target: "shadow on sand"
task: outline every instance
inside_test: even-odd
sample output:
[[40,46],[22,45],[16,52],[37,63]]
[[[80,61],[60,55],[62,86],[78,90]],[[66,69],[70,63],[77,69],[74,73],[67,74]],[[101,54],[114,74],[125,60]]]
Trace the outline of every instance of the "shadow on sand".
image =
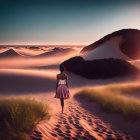
[[88,99],[78,98],[79,97],[74,97],[80,104],[80,105],[91,113],[98,117],[103,121],[108,124],[111,124],[111,126],[114,130],[115,128],[124,133],[131,136],[135,139],[139,140],[140,138],[139,132],[140,128],[140,120],[130,120],[121,115],[122,114],[116,113],[112,113],[105,110],[100,107],[98,103],[88,101]]
[[0,74],[0,94],[17,94],[30,93],[28,92],[33,93],[46,92],[55,91],[55,89],[56,81],[54,79],[42,77],[33,76],[25,75],[9,74]]

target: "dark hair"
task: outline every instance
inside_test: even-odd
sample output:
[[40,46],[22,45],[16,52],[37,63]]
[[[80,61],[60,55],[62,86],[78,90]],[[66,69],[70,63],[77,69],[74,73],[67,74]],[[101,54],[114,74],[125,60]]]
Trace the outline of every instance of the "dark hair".
[[62,73],[64,70],[64,66],[62,65],[61,64],[59,68]]

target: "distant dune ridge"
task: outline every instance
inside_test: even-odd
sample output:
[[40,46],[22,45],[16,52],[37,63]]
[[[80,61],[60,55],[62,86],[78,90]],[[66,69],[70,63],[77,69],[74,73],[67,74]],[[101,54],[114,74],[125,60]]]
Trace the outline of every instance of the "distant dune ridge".
[[43,53],[38,55],[33,56],[36,57],[42,57],[47,56],[58,55],[62,55],[64,53],[68,53],[76,51],[75,50],[71,48],[54,48],[54,49],[48,52]]
[[[112,33],[107,35],[90,45],[83,48],[80,53],[84,55],[82,56],[87,60],[99,59],[99,55],[97,58],[97,54],[101,55],[100,57],[100,59],[105,58],[109,58],[109,56],[115,58],[120,58],[120,57],[126,60],[130,59],[130,58],[134,60],[140,59],[140,30],[136,29],[121,29],[123,30],[116,31]],[[108,54],[103,54],[103,57],[102,54],[101,56],[103,50],[107,53],[108,51]],[[91,54],[95,54],[96,51],[96,56],[91,56]],[[115,52],[116,51],[117,51],[114,56],[113,48]],[[118,57],[117,57],[116,53],[117,54],[118,52]],[[114,44],[111,43],[115,42],[114,43]],[[115,41],[114,39],[115,37]],[[120,53],[119,51],[120,49]]]
[[65,54],[65,55],[69,53],[75,52],[77,50],[70,48],[55,48],[49,51],[45,52],[44,52],[40,54],[36,55],[24,55],[17,52],[13,49],[6,50],[5,52],[0,53],[0,58],[4,58],[15,57],[22,57],[23,56],[27,58],[38,58],[45,57],[56,56],[60,55]]
[[10,49],[2,53],[0,53],[0,58],[11,57],[21,57],[22,55],[18,53],[14,50],[12,49]]

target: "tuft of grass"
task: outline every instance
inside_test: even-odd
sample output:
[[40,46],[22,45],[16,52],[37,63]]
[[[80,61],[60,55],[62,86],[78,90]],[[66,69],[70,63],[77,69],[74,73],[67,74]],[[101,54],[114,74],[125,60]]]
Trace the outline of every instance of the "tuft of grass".
[[50,116],[48,110],[48,106],[44,104],[33,99],[26,99],[28,98],[21,99],[23,98],[16,99],[4,98],[4,97],[0,99],[0,139],[3,140],[22,140],[26,139],[27,134],[29,134],[37,124],[40,120],[41,121],[45,116],[48,120]]
[[97,102],[102,108],[111,112],[116,112],[121,114],[126,117],[133,119],[140,119],[140,100],[133,98],[128,97],[124,94],[129,94],[139,89],[140,89],[140,86],[138,85],[127,85],[127,86],[118,84],[120,85],[114,84],[116,85],[110,85],[106,87],[86,88],[82,90],[75,94],[75,97],[78,97],[90,99],[88,100],[92,102]]

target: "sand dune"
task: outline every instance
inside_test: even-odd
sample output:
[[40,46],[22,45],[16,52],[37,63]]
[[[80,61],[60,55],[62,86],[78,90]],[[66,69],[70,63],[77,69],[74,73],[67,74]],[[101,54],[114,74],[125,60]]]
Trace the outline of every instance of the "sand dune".
[[25,47],[16,48],[15,50],[16,50],[21,54],[25,56],[32,56],[39,55],[39,54],[52,50],[49,48],[42,48],[38,47],[38,49],[33,49],[31,46],[31,48],[27,46],[28,47],[23,46]]
[[12,49],[10,49],[2,53],[0,53],[0,58],[3,58],[8,57],[6,58],[13,57],[19,57],[23,56]]
[[55,82],[56,74],[54,71],[53,73],[48,71],[44,72],[43,72],[28,70],[7,69],[3,69],[1,70],[0,71],[0,94],[20,94],[38,93],[42,92],[55,91],[55,87],[56,81]]
[[[18,49],[16,49],[17,51],[15,51],[15,50],[11,48],[11,49],[5,51],[1,53],[0,54],[0,58],[4,58],[15,57],[19,57],[23,56],[26,58],[34,58],[49,57],[54,57],[54,56],[56,57],[61,55],[65,55],[71,53],[78,51],[77,50],[69,48],[60,48],[51,50],[46,52],[45,50],[45,52],[41,50],[40,53],[41,54],[37,54],[31,50],[24,49],[26,53],[27,54],[23,55],[22,53],[18,53],[23,51],[19,50],[19,52]],[[32,55],[28,55],[31,53],[32,51]]]
[[130,58],[123,53],[120,49],[120,44],[122,40],[122,37],[120,36],[116,37],[113,37],[111,38],[107,41],[93,50],[86,53],[81,56],[86,60],[93,60],[97,59],[112,58],[116,58],[128,60],[131,60],[131,58]]
[[70,72],[67,72],[68,76],[68,80],[69,80],[70,87],[74,88],[78,88],[83,87],[81,88],[85,87],[96,86],[106,85],[116,83],[126,83],[137,82],[139,81],[139,77],[137,76],[121,77],[112,78],[106,79],[88,79],[83,77]]
[[[120,49],[122,53],[126,55],[133,60],[139,60],[140,58],[140,30],[136,29],[121,29],[123,30],[119,30],[111,33],[107,35],[106,35],[100,39],[89,45],[83,48],[80,53],[83,54],[87,53],[94,50],[99,47],[106,43],[107,42],[112,38],[121,36],[122,38],[121,44],[119,44],[119,49]],[[108,54],[110,55],[109,52]]]
[[40,57],[51,56],[55,57],[53,56],[64,55],[65,55],[69,53],[75,52],[76,50],[69,48],[57,48],[59,49],[55,49],[48,52],[42,53],[38,55],[33,56],[36,57]]
[[[5,93],[9,94],[13,94],[13,93],[17,94],[26,93],[34,93],[47,92],[54,91],[55,93],[56,75],[60,72],[56,69],[40,70],[31,70],[13,69],[0,69],[0,94],[5,94]],[[106,85],[111,83],[131,82],[135,81],[139,78],[134,76],[123,78],[116,78],[104,80],[90,80],[85,78],[69,72],[68,74],[68,78],[69,86],[72,88],[77,88],[93,86]]]
[[74,48],[75,49],[69,48],[52,48],[54,49],[50,48],[41,48],[34,46],[27,48],[17,49],[17,51],[26,56],[31,57],[37,58],[46,57],[52,57],[61,55],[65,55],[69,53],[74,53],[72,52],[78,51]]
[[[59,65],[65,60],[71,57],[75,57],[73,56],[78,55],[79,51],[77,50],[65,49],[63,50],[62,48],[62,53],[60,50],[56,51],[52,51],[47,53],[47,51],[44,56],[44,52],[43,54],[43,57],[39,55],[39,57],[34,56],[28,57],[23,56],[25,57],[17,57],[19,56],[17,53],[15,57],[9,57],[8,57],[10,55],[5,55],[6,57],[2,57],[0,63],[0,68],[18,68],[16,69],[23,68],[21,69],[26,68],[36,68],[41,67],[45,69],[47,68],[44,68],[50,66],[55,65]],[[49,54],[49,55],[45,55],[47,54]],[[10,62],[9,59],[9,58],[10,58]]]

